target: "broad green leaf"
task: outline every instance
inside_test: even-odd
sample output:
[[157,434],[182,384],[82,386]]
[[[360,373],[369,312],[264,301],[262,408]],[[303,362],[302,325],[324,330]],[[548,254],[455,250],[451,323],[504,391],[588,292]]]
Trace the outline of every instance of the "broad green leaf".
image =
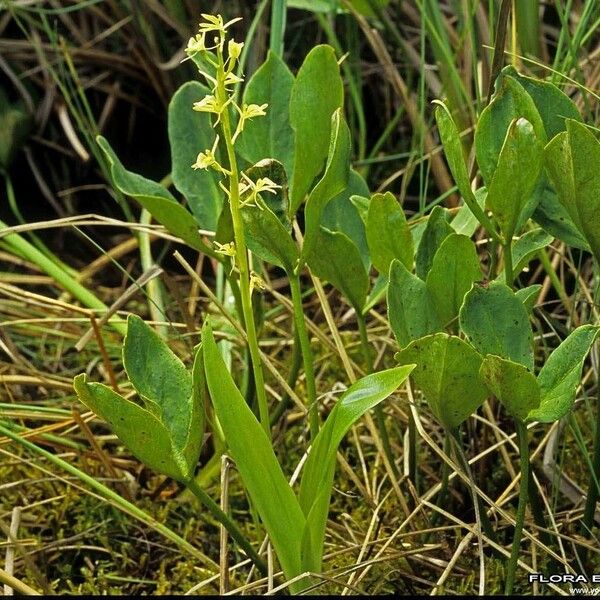
[[395,355],[396,360],[405,363],[413,363],[417,365],[411,375],[415,383],[422,392],[432,412],[445,428],[454,429],[470,416],[486,399],[488,392],[479,375],[482,358],[471,346],[459,338],[445,333],[436,333],[414,341]]
[[326,204],[321,217],[321,225],[332,231],[339,231],[347,235],[359,249],[365,269],[369,270],[371,261],[366,236],[366,227],[359,210],[352,201],[352,197],[369,195],[369,189],[361,175],[351,168],[347,185],[345,189]]
[[533,336],[527,312],[521,300],[503,283],[496,281],[484,286],[475,284],[465,297],[463,305],[460,310],[460,326],[473,345],[482,355],[491,354],[506,358],[523,365],[533,372]]
[[390,267],[387,295],[388,318],[393,332],[400,347],[404,347],[413,340],[441,330],[443,325],[437,314],[430,294],[425,283],[419,278],[409,272],[400,260],[394,260]]
[[511,122],[499,155],[497,167],[491,179],[486,200],[486,206],[491,211],[499,225],[505,241],[509,242],[515,233],[517,225],[527,206],[527,213],[532,214],[534,207],[529,202],[540,175],[542,164],[543,147],[534,132],[533,126],[522,117]]
[[193,216],[160,184],[126,170],[105,138],[98,136],[97,143],[103,151],[111,166],[111,173],[114,185],[124,194],[132,197],[144,208],[150,212],[157,222],[163,225],[173,234],[180,238],[194,249],[214,257],[220,258],[215,252],[204,243],[198,231],[199,226]]
[[245,487],[266,529],[287,579],[291,579],[301,573],[301,543],[306,521],[297,499],[286,479],[274,453],[269,439],[236,386],[217,347],[209,323],[205,322],[202,333],[202,338],[206,379],[213,406],[228,445],[229,453],[235,462]]
[[525,421],[530,411],[538,407],[540,403],[540,390],[535,377],[528,369],[521,364],[493,355],[487,355],[484,359],[480,371],[481,376],[490,390],[503,405],[509,414],[520,421]]
[[343,85],[334,49],[326,45],[318,45],[310,51],[299,70],[291,92],[290,103],[290,123],[295,133],[295,147],[293,176],[291,186],[291,214],[295,214],[315,178],[322,170],[327,159],[333,113],[343,105]]
[[152,328],[136,315],[130,314],[127,321],[127,333],[123,345],[123,362],[127,375],[135,389],[148,408],[159,419],[170,434],[173,446],[181,452],[190,462],[193,468],[200,452],[201,436],[196,435],[202,424],[202,407],[195,404],[199,399],[193,394],[192,376],[178,358]]
[[529,314],[532,312],[542,287],[540,284],[535,284],[516,291],[515,295],[522,302],[526,309]]
[[594,343],[600,330],[599,326],[586,325],[577,328],[556,348],[545,363],[538,376],[538,382],[541,393],[541,401],[538,409],[532,410],[527,419],[544,422],[552,422],[561,418],[569,412],[575,400],[577,388],[581,381],[581,375],[584,362]]
[[300,253],[290,233],[263,200],[258,199],[256,205],[242,207],[241,213],[247,238],[247,244],[251,251],[265,261],[284,268],[287,273],[292,273],[299,259]]
[[303,259],[312,252],[317,239],[323,211],[327,203],[346,188],[348,181],[350,169],[350,132],[340,110],[336,110],[333,114],[331,120],[331,138],[326,167],[323,175],[308,197],[304,211],[305,221],[305,230],[302,251]]
[[332,232],[320,226],[318,237],[315,242],[314,250],[308,257],[308,264],[312,272],[321,279],[328,281],[344,295],[357,312],[361,313],[365,304],[369,285],[369,279],[358,250],[351,240],[344,234],[340,232]]
[[[551,244],[554,238],[542,229],[537,228],[527,232],[522,236],[513,244],[512,251],[513,270],[515,279],[519,274],[537,254],[540,250],[545,248]],[[501,280],[504,276],[503,274],[500,278]]]
[[437,105],[435,111],[435,116],[438,129],[450,170],[461,194],[461,195],[471,211],[477,218],[481,222],[485,222],[485,218],[478,202],[471,188],[470,181],[464,156],[462,144],[459,132],[448,108],[441,101],[434,101]]
[[359,418],[393,393],[405,381],[415,365],[406,365],[368,375],[354,383],[342,396],[336,404],[312,444],[308,458],[304,466],[299,490],[299,503],[307,520],[303,551],[303,569],[320,573],[324,546],[325,531],[336,462],[336,454],[339,446],[346,434]]
[[561,204],[556,193],[552,188],[547,176],[542,177],[543,186],[540,191],[540,197],[539,202],[533,215],[533,219],[545,230],[554,237],[559,239],[569,245],[581,249],[590,251],[590,247],[585,238],[574,223],[565,207]]
[[500,153],[505,141],[509,127],[514,119],[524,118],[531,123],[534,133],[540,143],[545,144],[547,138],[542,120],[531,97],[517,80],[506,74],[502,74],[498,79],[498,87],[491,102],[482,112],[479,118],[475,134],[475,146],[477,161],[485,183],[488,188],[496,169]]
[[168,131],[172,162],[172,177],[175,188],[185,196],[200,228],[214,231],[223,205],[223,193],[218,185],[218,178],[213,170],[194,170],[191,166],[196,160],[198,153],[213,146],[216,134],[209,113],[200,113],[192,109],[193,103],[210,94],[210,89],[198,82],[192,81],[184,84],[173,95],[168,110]]
[[412,237],[402,208],[392,193],[388,192],[384,194],[378,193],[372,196],[369,205],[366,232],[372,263],[380,273],[388,274],[391,262],[395,259],[400,260],[408,269],[412,269],[414,252]]
[[471,288],[473,282],[480,280],[482,276],[478,255],[474,244],[468,237],[452,233],[441,244],[435,256],[426,280],[426,286],[440,321],[446,325],[457,317],[465,295]]
[[141,462],[153,469],[178,481],[185,482],[193,476],[193,468],[172,445],[170,433],[159,419],[149,411],[115,393],[111,388],[99,383],[87,383],[85,373],[74,378],[74,387],[80,401],[109,424],[116,435]]
[[600,260],[600,195],[600,144],[592,132],[585,125],[567,118],[567,132],[559,133],[545,148],[545,160],[547,169],[560,201],[567,210],[571,218],[588,242],[596,260]]
[[277,54],[269,51],[267,59],[252,76],[244,90],[243,103],[261,105],[267,102],[266,116],[250,120],[245,124],[244,129],[236,144],[236,148],[249,163],[256,163],[265,158],[274,158],[285,166],[289,178],[292,174],[294,155],[294,134],[289,121],[289,108],[291,92],[294,81],[294,77],[284,62]]
[[453,230],[449,223],[449,214],[446,209],[438,205],[434,207],[428,217],[427,222],[422,234],[417,248],[416,259],[416,275],[422,279],[425,280],[430,270],[435,256],[440,246],[447,236],[453,233]]
[[581,120],[580,114],[576,106],[566,94],[552,83],[520,74],[510,65],[503,69],[503,73],[508,74],[520,83],[532,99],[542,120],[548,140],[566,129],[565,119]]

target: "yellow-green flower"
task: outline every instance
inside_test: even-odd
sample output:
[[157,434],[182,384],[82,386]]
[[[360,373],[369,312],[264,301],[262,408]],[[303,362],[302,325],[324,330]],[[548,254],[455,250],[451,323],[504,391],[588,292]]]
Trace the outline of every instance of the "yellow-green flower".
[[206,112],[211,113],[220,114],[222,110],[221,104],[219,103],[214,95],[206,95],[203,99],[193,104],[193,110],[199,112]]
[[236,61],[240,57],[244,44],[243,42],[237,42],[232,38],[228,43],[228,54],[229,58],[232,63]]
[[199,28],[200,33],[207,33],[213,31],[217,32],[220,36],[224,36],[227,29],[231,24],[241,20],[241,17],[236,18],[224,23],[221,15],[202,14],[202,17],[206,20],[200,23]]

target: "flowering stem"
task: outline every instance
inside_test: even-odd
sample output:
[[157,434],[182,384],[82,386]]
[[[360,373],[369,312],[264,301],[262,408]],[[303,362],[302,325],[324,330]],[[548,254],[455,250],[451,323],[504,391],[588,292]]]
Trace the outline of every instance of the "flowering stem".
[[310,345],[310,341],[305,323],[302,305],[302,297],[299,276],[292,273],[289,279],[292,299],[295,325],[304,365],[307,395],[307,402],[309,409],[309,420],[311,436],[313,441],[319,430],[319,420],[314,369],[314,357]]
[[507,572],[507,578],[505,584],[505,595],[512,595],[517,565],[520,552],[520,548],[526,508],[528,500],[529,458],[529,448],[526,425],[519,421],[515,421],[519,445],[521,476],[519,498],[515,527],[510,558],[508,563]]
[[[244,324],[247,336],[256,388],[260,423],[270,438],[270,422],[258,342],[252,307],[248,254],[240,208],[240,193],[239,174],[234,147],[228,108],[226,106],[221,113],[221,125],[223,136],[227,151],[229,166],[229,196],[236,250],[236,258],[240,276],[240,289]],[[226,75],[221,51],[219,49],[216,93],[218,102],[223,106],[227,101],[228,94],[225,88],[225,79]]]

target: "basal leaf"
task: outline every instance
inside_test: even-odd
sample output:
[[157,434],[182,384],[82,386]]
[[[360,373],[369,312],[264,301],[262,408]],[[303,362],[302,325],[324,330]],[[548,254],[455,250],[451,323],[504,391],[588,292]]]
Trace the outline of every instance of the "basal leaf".
[[426,225],[417,248],[416,259],[416,273],[419,278],[425,280],[430,270],[435,256],[441,244],[449,235],[453,233],[453,229],[449,223],[449,214],[447,210],[437,204],[432,210],[428,217]]
[[97,383],[87,383],[85,373],[74,378],[74,388],[81,402],[110,425],[116,435],[142,463],[153,469],[178,481],[185,482],[193,476],[193,468],[198,456],[192,465],[172,446],[170,433],[155,415],[134,403],[124,398],[105,385]]
[[475,284],[465,297],[459,316],[461,329],[469,338],[474,347],[483,355],[492,354],[508,359],[523,365],[533,372],[533,336],[527,312],[520,299],[503,283],[496,281],[486,286]]
[[582,124],[576,121],[567,119],[567,132],[559,133],[545,148],[545,161],[547,169],[560,201],[567,210],[574,223],[587,240],[596,259],[600,260],[600,203],[600,144],[592,132]]
[[365,269],[369,270],[371,261],[366,236],[366,227],[359,210],[352,201],[352,197],[369,196],[369,188],[361,175],[351,168],[348,180],[347,187],[326,204],[321,217],[321,225],[332,231],[339,231],[347,235],[359,249]]
[[482,377],[489,389],[503,405],[509,414],[520,421],[525,421],[530,411],[538,407],[540,403],[540,390],[534,375],[524,365],[493,355],[487,355],[483,361],[480,372]]
[[417,364],[411,376],[417,386],[422,392],[432,412],[445,428],[454,429],[472,414],[486,399],[488,392],[479,375],[482,358],[471,346],[459,338],[445,333],[436,333],[414,341],[394,356],[400,362]]
[[325,530],[334,475],[338,447],[349,430],[361,416],[392,394],[405,380],[415,365],[407,365],[368,375],[355,383],[343,394],[331,412],[313,443],[302,473],[299,495],[299,503],[307,520],[306,525],[308,531],[304,535],[305,544],[303,550],[303,569],[320,573],[324,544]]
[[266,116],[250,120],[245,124],[244,129],[235,146],[249,163],[256,163],[265,158],[274,158],[285,166],[288,178],[292,176],[294,157],[294,133],[289,122],[289,106],[294,77],[284,61],[276,54],[269,50],[267,59],[252,76],[244,90],[243,103],[261,105],[267,102]]
[[538,228],[529,231],[520,237],[513,245],[512,249],[513,267],[513,271],[516,278],[519,274],[535,257],[539,251],[549,246],[552,242],[554,238],[542,229]]
[[569,245],[584,250],[590,250],[589,245],[585,238],[574,223],[567,210],[560,202],[556,193],[552,187],[547,176],[543,176],[542,180],[543,186],[540,190],[540,195],[539,202],[533,215],[533,219],[546,231],[554,237],[559,239]]
[[313,251],[317,238],[323,211],[327,203],[346,188],[348,181],[350,169],[350,132],[340,110],[335,110],[331,120],[331,138],[327,161],[324,174],[310,194],[304,210],[305,220],[305,230],[302,251],[302,258],[306,257]]
[[572,119],[580,121],[581,117],[576,106],[568,96],[553,83],[519,74],[511,65],[503,68],[503,73],[508,74],[520,83],[532,99],[542,120],[548,140],[551,139],[560,132],[566,129],[565,119]]
[[412,269],[414,253],[412,237],[404,212],[393,194],[389,192],[384,194],[378,193],[372,196],[369,205],[366,232],[372,263],[380,273],[388,274],[391,262],[395,259],[400,260],[408,269]]
[[346,235],[340,232],[332,232],[321,226],[314,246],[314,250],[308,257],[308,264],[312,272],[321,279],[328,281],[344,295],[357,312],[361,313],[365,304],[369,285],[369,280],[358,249]]
[[523,303],[528,313],[532,312],[542,287],[540,284],[535,284],[524,288],[517,290],[515,294],[519,300]]
[[194,249],[214,257],[219,257],[203,241],[198,231],[199,226],[194,218],[162,185],[126,170],[123,166],[105,138],[98,136],[97,142],[111,165],[111,173],[114,185],[124,194],[132,197],[143,207],[150,212],[157,222],[163,225],[173,234],[180,238]]
[[410,273],[399,260],[393,260],[390,269],[387,296],[388,318],[397,341],[400,347],[404,347],[413,340],[417,339],[434,332],[439,331],[444,327],[436,312],[433,301],[425,283],[421,279]]
[[438,129],[450,170],[464,200],[473,214],[482,222],[483,218],[483,213],[471,188],[470,182],[459,132],[448,108],[441,101],[434,101],[437,105],[435,111],[435,116]]
[[448,324],[457,317],[465,295],[471,288],[473,282],[481,279],[482,275],[478,255],[474,244],[468,237],[452,233],[444,239],[435,255],[432,265],[426,280],[426,286],[440,321],[444,324]]
[[291,214],[295,214],[301,204],[313,181],[322,170],[327,159],[333,113],[343,106],[343,85],[334,49],[326,45],[318,45],[310,51],[299,70],[291,92],[290,103],[290,123],[295,133],[293,176],[291,186]]
[[498,158],[497,166],[490,183],[486,200],[486,204],[499,225],[505,241],[510,241],[515,233],[518,223],[526,209],[529,216],[536,207],[529,202],[538,181],[542,165],[543,147],[534,132],[533,126],[522,117],[511,122]]
[[216,134],[209,114],[192,110],[193,103],[210,94],[210,89],[198,82],[192,81],[184,83],[173,95],[168,110],[168,131],[172,162],[172,176],[175,187],[186,198],[200,228],[214,231],[223,205],[223,193],[218,185],[218,178],[213,170],[194,170],[191,166],[196,160],[198,153],[213,146]]
[[581,375],[584,362],[594,343],[600,330],[598,326],[586,325],[577,328],[556,348],[545,363],[538,376],[538,382],[541,393],[541,401],[538,409],[532,410],[527,419],[544,422],[552,422],[561,418],[569,412],[574,403],[577,388],[581,381]]
[[127,333],[123,346],[123,363],[130,381],[144,402],[150,401],[151,405],[147,408],[154,412],[170,433],[173,445],[182,452],[187,448],[195,464],[199,454],[201,438],[197,438],[191,443],[189,437],[192,429],[200,429],[201,422],[202,407],[193,405],[197,399],[193,394],[192,376],[179,359],[153,329],[137,316],[130,313],[127,323]]
[[510,124],[516,119],[525,118],[531,125],[536,137],[540,143],[545,144],[547,137],[542,120],[533,100],[520,83],[508,74],[501,74],[498,80],[499,85],[490,104],[483,110],[479,118],[475,134],[475,147],[477,159],[485,184],[489,187],[497,166],[500,153],[505,141]]
[[202,333],[205,374],[213,406],[228,445],[230,455],[235,462],[245,487],[266,529],[287,579],[291,579],[301,573],[301,543],[306,521],[297,499],[283,473],[267,436],[233,381],[215,342],[210,325],[206,321]]
[[292,273],[299,259],[300,253],[290,233],[278,218],[262,200],[257,200],[257,206],[246,206],[241,210],[248,246],[252,252],[267,262],[284,268],[288,273]]

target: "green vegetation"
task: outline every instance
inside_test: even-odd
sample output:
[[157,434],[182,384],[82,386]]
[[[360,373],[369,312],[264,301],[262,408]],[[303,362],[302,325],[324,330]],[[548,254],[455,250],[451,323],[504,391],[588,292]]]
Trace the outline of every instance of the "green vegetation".
[[[227,3],[222,16],[177,0],[139,6],[122,2],[25,3],[1,1],[7,59],[0,59],[0,116],[7,203],[0,222],[1,310],[0,516],[7,549],[0,582],[19,593],[250,593],[547,594],[569,590],[569,584],[528,583],[527,573],[593,574],[599,566],[595,527],[600,485],[600,381],[598,373],[600,238],[600,162],[594,68],[600,8],[595,2],[452,3],[339,0]],[[48,204],[37,219],[26,191],[33,181]],[[131,137],[124,136],[116,104],[128,108]],[[93,190],[97,204],[90,211],[79,197]]]

